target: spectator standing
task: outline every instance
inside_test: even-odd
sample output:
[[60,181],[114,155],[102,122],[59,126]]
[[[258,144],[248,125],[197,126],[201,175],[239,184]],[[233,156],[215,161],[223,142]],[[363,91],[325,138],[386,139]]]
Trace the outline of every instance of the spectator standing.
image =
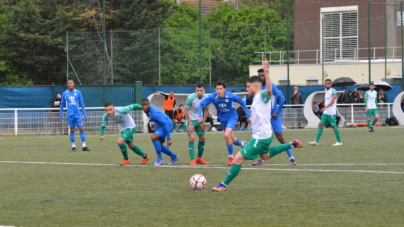
[[61,96],[59,92],[55,92],[55,97],[52,102],[51,108],[59,108],[56,110],[51,110],[50,113],[51,120],[54,124],[53,125],[53,133],[56,134],[58,130],[60,134],[63,134],[63,128],[62,124],[57,124],[59,121],[59,114],[61,102]]
[[291,94],[290,99],[291,101],[292,99],[292,104],[302,104],[302,97],[301,93],[298,92],[298,87],[294,87],[294,92]]
[[[298,87],[296,86],[294,87],[294,91],[290,96],[290,100],[291,100],[293,105],[297,105],[302,104],[302,97],[301,93],[298,92]],[[298,128],[300,127],[300,123],[302,120],[302,114],[300,110],[302,108],[299,106],[294,106],[292,110],[292,116],[295,120],[296,118],[298,123]]]
[[[163,105],[163,110],[164,108],[165,113],[169,118],[173,120],[174,117],[173,112],[174,109],[176,104],[176,100],[174,96],[174,91],[170,91],[168,95],[162,92],[158,92],[160,94],[164,96],[165,98]],[[173,122],[173,128],[170,130],[173,131],[175,126],[175,125]],[[157,92],[156,92],[153,94],[157,94]]]
[[379,103],[386,103],[388,102],[388,98],[384,93],[384,91],[381,87],[379,90],[379,95],[378,97]]
[[346,88],[344,87],[342,87],[341,91],[343,91],[343,93],[339,96],[337,100],[337,104],[341,104],[345,103],[345,99],[347,96],[347,94],[345,92],[346,92]]
[[352,90],[351,89],[348,93],[347,97],[346,95],[345,98],[344,103],[348,103],[346,104],[350,103],[353,103],[353,95],[354,91]]

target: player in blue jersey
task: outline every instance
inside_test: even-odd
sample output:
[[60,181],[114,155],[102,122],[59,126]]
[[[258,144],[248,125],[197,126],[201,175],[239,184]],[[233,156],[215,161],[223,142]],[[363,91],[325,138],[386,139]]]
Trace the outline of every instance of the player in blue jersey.
[[[157,155],[157,159],[154,165],[157,166],[161,165],[163,162],[162,153],[163,153],[171,157],[171,162],[170,160],[169,165],[173,165],[180,157],[174,153],[168,148],[172,143],[170,132],[173,126],[171,118],[170,118],[156,107],[150,103],[150,102],[147,98],[143,98],[141,103],[142,109],[149,118],[151,123],[155,123],[152,125],[152,129],[154,132],[151,138],[153,144],[155,148]],[[167,146],[163,145],[167,137]]]
[[[283,136],[283,130],[281,117],[281,113],[284,103],[285,103],[285,99],[283,95],[274,83],[272,83],[272,92],[273,96],[271,98],[272,111],[271,112],[272,115],[271,120],[271,124],[276,137],[281,144],[285,144],[288,143],[284,137]],[[257,72],[259,77],[262,82],[262,90],[266,90],[266,83],[265,74],[263,69],[259,69]],[[292,165],[296,165],[297,163],[295,159],[291,150],[292,149],[287,149],[286,152],[290,160],[290,164]],[[254,165],[264,165],[265,161],[261,159],[260,159],[256,162],[251,164]]]
[[215,85],[215,92],[206,98],[199,104],[198,115],[197,121],[202,123],[203,117],[203,113],[204,107],[212,103],[215,105],[217,112],[218,118],[220,121],[223,130],[228,152],[228,166],[232,165],[233,161],[233,144],[239,146],[243,147],[246,143],[245,141],[240,141],[234,136],[233,131],[238,120],[238,116],[235,108],[233,102],[239,103],[243,108],[246,114],[247,119],[249,119],[250,115],[245,103],[241,98],[235,95],[230,92],[226,92],[226,83],[223,81],[217,81]]
[[76,126],[79,128],[81,141],[82,141],[82,151],[91,151],[86,145],[86,138],[84,130],[84,125],[82,117],[80,113],[79,107],[81,107],[83,114],[84,121],[87,121],[87,117],[85,109],[84,102],[82,95],[80,91],[74,88],[74,80],[68,80],[67,85],[68,89],[62,94],[60,109],[60,121],[63,122],[63,109],[66,105],[67,111],[67,115],[68,123],[70,130],[70,138],[72,146],[72,151],[76,151],[74,131]]

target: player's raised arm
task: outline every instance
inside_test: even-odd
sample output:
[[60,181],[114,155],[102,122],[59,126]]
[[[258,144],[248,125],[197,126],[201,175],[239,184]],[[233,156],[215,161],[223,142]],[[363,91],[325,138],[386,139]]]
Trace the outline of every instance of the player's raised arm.
[[269,66],[270,68],[268,61],[263,61],[263,69],[265,74],[266,82],[266,91],[267,95],[272,95],[272,84],[269,73]]

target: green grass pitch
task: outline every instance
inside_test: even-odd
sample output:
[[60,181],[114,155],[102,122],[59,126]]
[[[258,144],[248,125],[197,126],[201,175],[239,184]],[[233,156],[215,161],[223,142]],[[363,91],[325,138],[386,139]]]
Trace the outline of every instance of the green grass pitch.
[[[70,152],[69,136],[20,136],[0,137],[1,154],[0,159],[1,184],[0,225],[27,226],[311,226],[404,226],[404,168],[404,127],[376,127],[374,133],[368,133],[366,128],[340,128],[343,147],[331,147],[336,140],[332,129],[325,129],[319,146],[311,146],[307,143],[314,140],[317,129],[285,130],[284,137],[290,141],[297,137],[304,144],[304,148],[292,150],[299,165],[291,166],[286,154],[282,153],[272,159],[264,166],[251,166],[252,161],[247,161],[238,176],[225,192],[213,192],[209,190],[222,181],[228,171],[227,152],[222,132],[208,132],[204,157],[212,165],[190,167],[186,133],[174,133],[172,150],[180,155],[180,160],[173,166],[168,166],[169,157],[164,156],[164,166],[153,167],[156,156],[148,134],[135,134],[135,142],[152,157],[146,165],[139,165],[141,158],[130,151],[131,165],[120,167],[122,156],[116,144],[118,134],[107,134],[105,141],[99,141],[97,134],[87,134],[87,142],[90,152]],[[188,180],[195,173],[203,174],[208,180],[207,189],[200,191],[191,191]],[[249,140],[252,131],[238,131],[234,133],[241,140]],[[81,148],[80,137],[76,133],[76,145]],[[279,144],[275,138],[273,144]],[[235,146],[235,153],[240,149]]]

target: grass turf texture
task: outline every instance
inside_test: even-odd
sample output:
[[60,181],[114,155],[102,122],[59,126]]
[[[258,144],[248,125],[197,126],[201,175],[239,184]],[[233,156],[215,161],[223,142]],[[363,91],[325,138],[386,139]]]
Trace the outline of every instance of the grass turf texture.
[[[120,167],[122,156],[116,144],[117,134],[107,134],[105,141],[99,141],[97,134],[87,134],[87,144],[92,152],[70,152],[69,136],[25,137],[0,137],[1,152],[0,161],[1,186],[0,225],[29,226],[269,226],[404,226],[404,205],[403,188],[404,184],[403,127],[376,127],[374,133],[368,133],[366,128],[340,129],[343,147],[331,147],[336,140],[332,129],[325,129],[319,146],[311,146],[307,143],[314,140],[317,130],[285,130],[284,135],[288,142],[297,137],[304,144],[305,148],[292,150],[299,165],[291,166],[286,154],[282,153],[262,166],[251,166],[252,161],[247,161],[238,176],[225,192],[211,192],[210,189],[223,180],[228,170],[226,149],[222,132],[208,132],[204,158],[212,165],[190,167],[186,133],[174,133],[172,150],[181,156],[180,160],[172,167],[167,166],[170,157],[164,155],[164,166],[153,167],[156,156],[148,134],[135,134],[135,142],[151,156],[149,163],[142,166],[138,164],[141,158],[130,151],[131,165]],[[189,186],[189,178],[196,173],[204,174],[208,181],[206,189],[201,191],[192,191]],[[252,131],[234,133],[239,139],[248,140]],[[81,146],[78,134],[76,134],[76,146]],[[272,145],[279,143],[275,138]],[[91,165],[77,165],[84,162]]]

